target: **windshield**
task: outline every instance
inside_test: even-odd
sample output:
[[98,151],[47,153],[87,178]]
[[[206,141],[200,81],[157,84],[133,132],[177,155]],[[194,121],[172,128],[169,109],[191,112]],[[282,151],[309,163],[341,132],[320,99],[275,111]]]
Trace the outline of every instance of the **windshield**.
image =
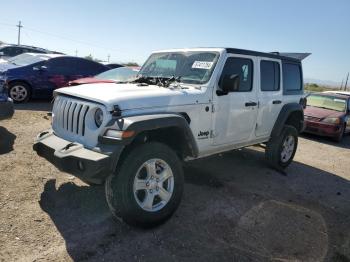
[[209,81],[219,57],[219,53],[215,52],[204,52],[195,51],[191,52],[180,52],[158,53],[152,54],[143,66],[139,74],[143,77],[166,78],[176,77],[181,81],[179,82],[194,84],[203,84]]
[[315,107],[328,109],[343,112],[345,112],[346,108],[346,100],[337,97],[331,96],[311,95],[307,97],[307,105],[310,106]]
[[136,69],[125,67],[120,67],[115,69],[109,70],[100,74],[96,75],[95,78],[103,80],[111,80],[119,82],[124,82],[131,81],[135,80],[138,73],[138,70]]
[[22,54],[12,58],[9,62],[16,65],[20,66],[24,66],[47,60],[51,57],[47,57],[49,56],[39,54],[33,55],[35,54]]

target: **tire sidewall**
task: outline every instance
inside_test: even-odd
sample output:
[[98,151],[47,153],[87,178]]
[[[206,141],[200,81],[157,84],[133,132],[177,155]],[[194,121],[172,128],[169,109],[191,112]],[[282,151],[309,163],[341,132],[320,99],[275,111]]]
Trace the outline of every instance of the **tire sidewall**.
[[[177,209],[182,197],[184,181],[181,163],[176,154],[168,147],[162,144],[153,142],[153,143],[146,144],[134,149],[126,158],[119,169],[117,170],[117,174],[110,178],[110,190],[113,189],[113,203],[109,203],[113,205],[112,213],[117,216],[121,216],[127,223],[140,225],[146,227],[161,223],[171,216],[173,212]],[[140,167],[147,161],[156,158],[164,160],[170,167],[174,177],[174,189],[170,200],[163,208],[155,212],[149,212],[141,208],[136,201],[133,190],[133,185],[136,174]]]
[[[11,83],[8,90],[8,96],[12,99],[14,103],[23,103],[27,102],[30,98],[31,94],[29,86],[25,83],[19,82],[13,82],[15,83]],[[11,89],[16,86],[21,86],[26,89],[27,93],[27,94],[26,98],[21,101],[15,100],[11,95]]]

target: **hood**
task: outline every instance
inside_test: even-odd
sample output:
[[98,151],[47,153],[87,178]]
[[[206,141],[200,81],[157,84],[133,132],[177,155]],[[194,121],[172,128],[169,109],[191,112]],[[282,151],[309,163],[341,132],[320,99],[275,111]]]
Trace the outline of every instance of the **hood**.
[[129,84],[104,83],[102,84],[91,84],[81,85],[57,89],[55,92],[59,94],[63,94],[98,102],[105,105],[109,111],[113,110],[114,105],[118,105],[121,110],[148,108],[170,106],[177,106],[200,103],[208,103],[209,99],[204,96],[202,90],[194,88],[184,89],[173,89],[161,87],[153,85],[145,86],[141,86],[137,84]]
[[113,83],[116,81],[104,79],[100,79],[93,77],[85,77],[87,78],[82,78],[75,80],[69,82],[70,87],[71,86],[84,84],[101,83]]
[[0,63],[0,72],[4,72],[8,70],[9,69],[20,67],[11,63],[5,62],[7,63]]
[[316,107],[308,106],[304,109],[304,114],[305,116],[309,116],[317,118],[322,119],[329,117],[341,117],[346,113],[328,109],[320,108]]

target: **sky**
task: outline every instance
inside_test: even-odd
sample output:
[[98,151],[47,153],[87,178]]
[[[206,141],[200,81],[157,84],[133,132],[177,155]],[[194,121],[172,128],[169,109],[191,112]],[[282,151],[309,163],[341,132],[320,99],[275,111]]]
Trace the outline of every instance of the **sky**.
[[0,6],[0,40],[10,43],[17,43],[17,21],[22,21],[21,43],[43,47],[73,55],[86,56],[90,54],[96,58],[107,60],[109,55],[112,62],[137,62],[142,64],[153,50],[188,47],[231,47],[268,52],[272,51],[291,52],[309,52],[313,54],[303,62],[304,77],[341,82],[350,70],[350,0],[295,0],[291,1],[275,0],[243,0],[239,1],[219,0],[207,0],[197,1],[191,0],[163,1],[159,0],[133,1],[106,0],[102,1],[80,0],[41,1],[37,0],[12,0],[2,2]]

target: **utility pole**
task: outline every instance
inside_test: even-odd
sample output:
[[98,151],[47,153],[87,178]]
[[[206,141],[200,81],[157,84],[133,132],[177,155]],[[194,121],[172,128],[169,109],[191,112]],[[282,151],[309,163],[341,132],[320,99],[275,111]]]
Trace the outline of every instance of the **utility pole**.
[[348,72],[345,84],[344,91],[348,90],[347,89],[347,85],[349,76],[349,72]]
[[76,58],[78,55],[78,50],[76,48],[75,53]]
[[18,28],[18,45],[20,45],[20,39],[21,29],[23,26],[22,27],[21,22],[20,20],[18,25],[16,25]]
[[107,62],[110,62],[110,54],[108,54],[107,59],[108,57]]
[[342,90],[344,79],[342,79],[341,85],[340,88],[340,92]]

